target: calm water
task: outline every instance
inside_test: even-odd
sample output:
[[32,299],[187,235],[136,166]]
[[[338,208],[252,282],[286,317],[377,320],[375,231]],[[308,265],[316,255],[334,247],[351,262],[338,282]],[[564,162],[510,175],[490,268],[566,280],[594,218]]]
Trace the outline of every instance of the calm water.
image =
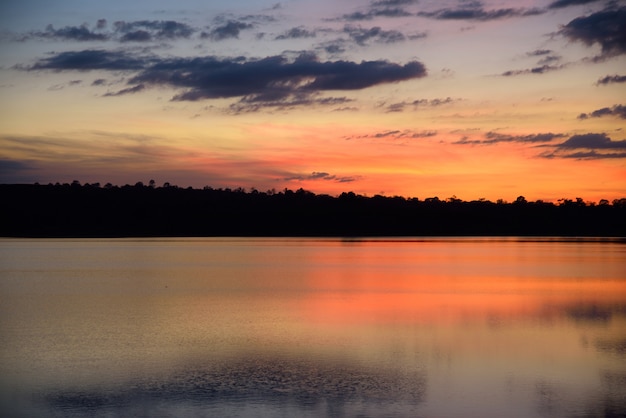
[[385,240],[285,239],[5,240],[0,240],[0,410],[4,416],[99,416],[402,417],[561,417],[624,416],[626,412],[626,243],[617,241],[482,239]]

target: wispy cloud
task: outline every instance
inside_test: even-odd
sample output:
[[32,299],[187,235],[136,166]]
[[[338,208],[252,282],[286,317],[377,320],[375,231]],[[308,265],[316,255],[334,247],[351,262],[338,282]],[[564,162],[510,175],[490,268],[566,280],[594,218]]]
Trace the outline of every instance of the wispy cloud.
[[401,32],[396,30],[384,30],[378,26],[367,29],[358,26],[346,25],[343,31],[356,43],[361,46],[366,45],[370,40],[379,43],[385,43],[387,44],[405,41],[406,39],[405,35]]
[[[534,75],[547,73],[550,72],[560,70],[568,66],[568,64],[552,65],[544,64],[536,67],[518,70],[509,70],[502,73],[501,75],[507,77],[513,76],[534,74]],[[554,60],[558,60],[560,58],[556,57]],[[539,62],[545,62],[544,60]]]
[[284,180],[289,181],[327,181],[331,181],[341,183],[347,183],[356,181],[359,177],[351,176],[339,176],[327,173],[328,172],[311,172],[313,173],[302,175],[295,175],[288,177],[284,178]]
[[433,130],[424,130],[420,131],[412,130],[403,130],[391,130],[378,132],[370,134],[348,136],[344,138],[348,140],[359,139],[382,139],[397,140],[414,139],[434,137],[437,136],[437,131]]
[[371,20],[379,17],[390,18],[395,18],[411,16],[415,14],[407,10],[406,7],[417,3],[417,0],[379,0],[371,2],[367,9],[364,11],[356,11],[352,13],[345,14],[338,20],[357,21],[362,21]]
[[599,1],[600,0],[556,0],[548,5],[549,10],[550,9],[556,9],[563,8],[571,6],[588,4],[591,3]]
[[417,99],[410,102],[405,101],[384,105],[386,110],[388,113],[397,112],[402,112],[409,108],[415,110],[420,107],[435,107],[443,105],[450,104],[462,100],[462,99],[447,97],[446,98],[424,99]]
[[123,34],[121,40],[124,41],[145,41],[155,39],[163,40],[164,39],[171,40],[181,38],[189,38],[196,30],[187,24],[171,20],[143,20],[139,21],[118,21],[114,22],[114,27],[116,32]]
[[608,75],[606,76],[601,78],[597,81],[596,85],[605,85],[615,83],[622,83],[626,82],[626,75]]
[[296,39],[305,38],[311,38],[316,37],[315,31],[309,31],[302,27],[295,27],[288,30],[280,35],[276,36],[276,40]]
[[601,108],[589,113],[581,113],[577,118],[583,120],[590,118],[595,118],[607,116],[616,116],[622,119],[626,119],[626,105],[621,105],[617,104],[610,108],[608,107]]
[[450,8],[439,9],[431,12],[418,12],[417,15],[423,17],[440,20],[464,20],[487,21],[518,17],[536,16],[545,13],[545,10],[534,8],[530,9],[518,8],[506,8],[489,10],[485,10],[479,2],[475,5],[470,5],[470,7]]
[[187,24],[171,20],[115,21],[112,26],[112,30],[107,30],[108,24],[107,19],[98,19],[94,28],[85,23],[79,26],[66,26],[57,29],[51,24],[42,31],[31,31],[18,38],[22,40],[35,39],[42,39],[66,41],[95,42],[100,42],[114,40],[121,42],[145,42],[157,40],[172,40],[182,38],[188,38],[197,30]]
[[556,139],[565,137],[565,134],[556,133],[543,133],[524,135],[513,135],[494,132],[487,132],[484,136],[485,139],[474,140],[466,137],[452,143],[462,145],[493,145],[499,143],[509,143],[513,142],[518,143],[534,144],[551,142]]
[[128,94],[137,93],[144,90],[146,85],[142,84],[138,84],[138,85],[120,90],[116,92],[110,92],[103,95],[105,97],[109,97],[120,96]]

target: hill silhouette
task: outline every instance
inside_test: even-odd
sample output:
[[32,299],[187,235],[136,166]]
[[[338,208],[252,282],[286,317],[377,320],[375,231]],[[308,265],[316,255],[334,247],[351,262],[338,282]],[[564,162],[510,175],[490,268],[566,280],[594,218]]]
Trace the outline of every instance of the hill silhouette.
[[376,196],[368,197],[348,192],[335,197],[311,192],[302,189],[264,192],[243,189],[183,188],[166,184],[157,188],[154,183],[119,186],[75,183],[70,184],[28,185],[0,184],[0,237],[100,237],[305,236],[577,236],[626,237],[626,198],[587,204],[581,199],[561,199],[558,204],[547,202],[528,202],[522,195],[513,202],[463,201],[454,197],[443,200],[435,197],[422,200],[414,198]]

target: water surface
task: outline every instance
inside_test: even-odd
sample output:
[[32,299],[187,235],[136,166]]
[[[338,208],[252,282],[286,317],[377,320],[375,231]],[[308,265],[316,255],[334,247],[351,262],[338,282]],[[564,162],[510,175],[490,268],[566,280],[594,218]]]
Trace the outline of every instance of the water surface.
[[620,240],[510,239],[412,239],[394,240],[288,239],[222,239],[0,240],[0,409],[10,416],[255,416],[533,417],[622,416],[626,410],[626,245]]

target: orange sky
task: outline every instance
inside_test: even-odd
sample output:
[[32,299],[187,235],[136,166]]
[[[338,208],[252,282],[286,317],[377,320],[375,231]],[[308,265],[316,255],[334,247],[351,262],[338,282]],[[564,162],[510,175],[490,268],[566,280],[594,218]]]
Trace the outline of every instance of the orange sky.
[[[582,5],[575,1],[482,2],[387,0],[332,2],[268,2],[252,0],[237,3],[213,2],[208,6],[189,0],[177,2],[111,2],[96,6],[70,0],[54,7],[35,0],[0,6],[0,55],[0,183],[91,182],[127,184],[153,179],[183,186],[237,187],[266,189],[300,188],[335,195],[342,192],[465,199],[513,200],[521,194],[531,201],[581,197],[589,201],[626,197],[626,72],[626,46],[618,35],[624,31],[626,4],[622,0],[609,5],[591,0]],[[614,29],[600,30],[595,21],[615,22]]]

